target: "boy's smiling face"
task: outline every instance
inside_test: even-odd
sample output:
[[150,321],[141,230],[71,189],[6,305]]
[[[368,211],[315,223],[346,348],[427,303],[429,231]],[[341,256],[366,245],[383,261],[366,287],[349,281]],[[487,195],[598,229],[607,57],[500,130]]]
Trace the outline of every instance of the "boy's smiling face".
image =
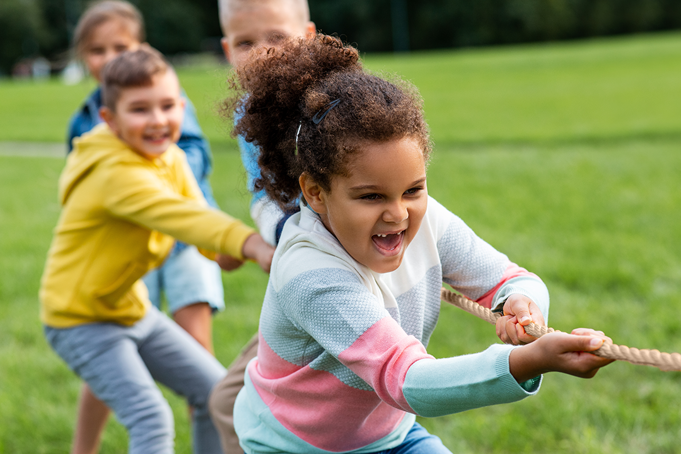
[[121,88],[115,111],[103,107],[100,114],[115,134],[135,151],[146,158],[152,160],[163,154],[171,144],[179,141],[184,112],[184,100],[181,96],[179,82],[175,72],[169,69],[163,73],[152,76],[152,85],[139,87]]
[[408,137],[396,140],[363,144],[357,153],[351,156],[347,168],[348,176],[338,175],[332,177],[330,192],[324,191],[304,174],[300,179],[306,201],[315,212],[319,214],[324,224],[353,258],[375,272],[384,273],[396,270],[401,263],[406,249],[418,232],[427,207],[427,198],[425,158],[417,140]]
[[228,61],[235,67],[241,66],[249,57],[252,51],[276,46],[288,39],[305,37],[315,34],[315,23],[303,21],[299,12],[287,2],[281,1],[272,1],[270,2],[258,3],[251,6],[237,9],[230,15],[226,25],[227,32],[222,39],[223,50]]

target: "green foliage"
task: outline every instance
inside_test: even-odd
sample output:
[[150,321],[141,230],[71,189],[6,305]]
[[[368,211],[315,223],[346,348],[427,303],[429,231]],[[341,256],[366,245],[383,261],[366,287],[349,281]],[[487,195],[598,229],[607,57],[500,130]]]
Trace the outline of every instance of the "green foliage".
[[[406,47],[415,50],[464,47],[539,41],[548,41],[633,33],[681,28],[681,3],[676,0],[475,0],[423,0],[419,1],[397,0],[309,0],[312,19],[324,33],[336,33],[365,52],[402,50],[402,44],[393,42],[395,35],[407,40]],[[0,70],[7,72],[13,63],[24,57],[31,57],[39,53],[62,64],[70,44],[70,37],[80,15],[90,2],[86,0],[4,0],[0,6],[0,35],[3,45],[0,55]],[[218,40],[221,35],[218,17],[218,6],[216,0],[129,0],[139,7],[145,17],[150,44],[169,55],[205,51],[220,52]],[[401,11],[397,10],[398,5],[406,5],[406,31],[400,23]]]
[[185,0],[138,0],[137,4],[145,18],[146,25],[147,39],[151,44],[165,54],[175,54],[185,52],[199,52],[203,32],[201,28],[200,11],[198,7],[192,3]]
[[[72,35],[80,15],[92,2],[88,0],[1,0],[0,5],[0,40],[3,44],[0,48],[0,75],[9,73],[13,64],[21,59],[42,55],[47,57],[54,62],[56,68],[61,68],[68,58]],[[218,19],[218,10],[217,1],[206,0],[129,0],[139,8],[145,18],[148,42],[165,54],[192,53],[207,50],[219,50],[215,44],[221,35]]]
[[31,0],[3,0],[0,4],[0,47],[0,75],[9,73],[13,65],[23,57],[37,56],[40,44],[44,37],[40,12],[35,1]]
[[[681,36],[674,34],[544,46],[523,46],[473,51],[420,53],[403,58],[369,55],[366,66],[405,75],[422,91],[436,149],[428,173],[428,192],[468,223],[483,239],[547,281],[552,300],[550,325],[565,332],[578,327],[598,328],[623,345],[681,352],[680,321],[681,244],[678,240],[681,199],[677,181],[681,168],[678,127],[680,86],[674,81],[680,65]],[[0,453],[63,453],[69,449],[80,382],[46,345],[39,321],[37,293],[44,260],[59,212],[55,191],[63,159],[12,157],[15,149],[0,146],[0,270]],[[590,381],[548,373],[538,395],[518,403],[484,408],[440,418],[418,420],[458,453],[676,453],[681,432],[681,417],[675,404],[681,396],[681,374],[615,362]],[[62,141],[67,118],[92,87],[91,83],[71,88],[58,84],[21,84],[4,82],[0,84],[0,140]],[[211,137],[215,156],[212,182],[217,201],[229,213],[248,220],[248,196],[239,157],[223,123],[216,115],[216,101],[225,95],[225,68],[195,68],[179,71],[182,84],[197,107],[202,125]],[[252,263],[235,272],[223,274],[227,309],[213,318],[217,359],[227,365],[256,330],[267,277]],[[428,352],[440,357],[477,352],[497,341],[492,326],[445,304]],[[187,409],[182,400],[165,390],[175,416],[177,453],[191,452]],[[112,418],[105,432],[102,453],[126,453],[127,437],[123,428]]]
[[[476,46],[496,44],[569,39],[679,28],[681,24],[681,5],[676,0],[650,0],[645,2],[634,0],[478,0],[474,1],[424,0],[407,2],[408,14],[408,32],[411,50]],[[392,34],[391,9],[397,2],[387,0],[368,2],[361,0],[348,0],[341,2],[330,0],[309,0],[312,18],[325,33],[335,32],[352,43],[358,43],[361,51],[388,51],[395,48],[391,38]]]

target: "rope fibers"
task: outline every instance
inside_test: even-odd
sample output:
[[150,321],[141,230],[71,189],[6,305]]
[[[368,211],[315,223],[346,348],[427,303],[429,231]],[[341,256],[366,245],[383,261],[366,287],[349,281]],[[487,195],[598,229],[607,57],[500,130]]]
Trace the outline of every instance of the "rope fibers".
[[[639,349],[605,342],[598,350],[590,352],[604,358],[627,361],[633,364],[652,366],[664,371],[681,371],[681,353],[667,353],[656,350]],[[502,316],[458,294],[442,288],[441,293],[441,299],[462,309],[492,324],[496,324],[496,320]],[[537,338],[556,330],[545,326],[541,326],[532,322],[524,327],[527,333]]]

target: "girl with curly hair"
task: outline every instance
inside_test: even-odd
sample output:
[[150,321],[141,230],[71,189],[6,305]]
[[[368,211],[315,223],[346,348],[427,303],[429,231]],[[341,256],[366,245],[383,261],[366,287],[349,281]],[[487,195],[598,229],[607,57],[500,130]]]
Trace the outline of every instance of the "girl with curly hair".
[[[244,386],[235,405],[235,428],[246,453],[449,453],[440,440],[415,423],[415,415],[438,416],[484,406],[516,401],[537,393],[543,372],[556,371],[589,378],[610,361],[588,354],[604,343],[603,333],[582,329],[569,334],[554,333],[535,340],[522,329],[531,321],[544,325],[549,309],[548,291],[542,281],[478,238],[464,222],[427,195],[426,166],[432,148],[417,89],[401,81],[388,81],[363,70],[357,50],[332,37],[319,35],[312,39],[292,41],[259,55],[238,70],[231,82],[235,91],[224,107],[240,115],[234,131],[259,148],[261,177],[255,182],[285,211],[300,208],[285,224],[275,255],[260,320],[258,355],[248,365]],[[481,353],[435,360],[425,351],[439,315],[442,281],[482,305],[504,313],[497,325],[497,334],[506,345],[496,344]]]

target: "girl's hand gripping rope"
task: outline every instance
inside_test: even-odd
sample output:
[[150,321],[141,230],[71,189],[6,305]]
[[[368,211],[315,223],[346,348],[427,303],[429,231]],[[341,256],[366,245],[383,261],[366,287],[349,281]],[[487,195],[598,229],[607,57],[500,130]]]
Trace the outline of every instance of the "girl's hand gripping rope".
[[588,329],[581,328],[573,330],[571,335],[557,331],[544,335],[531,344],[512,350],[509,359],[509,366],[511,374],[520,382],[526,381],[545,373],[555,371],[583,378],[592,378],[598,370],[614,361],[588,353],[598,349],[605,343],[612,344],[612,340],[601,332]]
[[501,341],[505,343],[516,345],[528,344],[538,339],[525,332],[524,327],[533,322],[539,325],[545,326],[545,320],[538,306],[529,298],[520,294],[513,294],[505,301],[503,309],[503,315],[496,322],[496,332]]

